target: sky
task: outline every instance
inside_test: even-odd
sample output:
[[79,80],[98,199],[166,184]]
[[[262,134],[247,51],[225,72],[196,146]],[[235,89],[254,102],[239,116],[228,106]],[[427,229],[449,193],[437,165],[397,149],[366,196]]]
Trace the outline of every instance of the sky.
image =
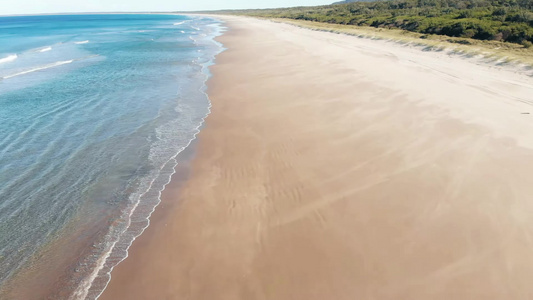
[[56,13],[75,12],[125,12],[148,11],[183,11],[206,10],[233,9],[268,8],[299,6],[306,6],[330,4],[339,0],[0,0],[0,15],[21,14]]

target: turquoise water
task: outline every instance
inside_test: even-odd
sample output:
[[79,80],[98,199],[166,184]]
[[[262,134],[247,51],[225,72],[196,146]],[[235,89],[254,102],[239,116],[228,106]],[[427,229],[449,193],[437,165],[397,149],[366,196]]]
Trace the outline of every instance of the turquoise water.
[[78,263],[65,288],[73,298],[96,298],[108,282],[110,269],[127,256],[126,249],[148,224],[148,216],[159,202],[159,194],[173,173],[177,154],[190,144],[209,109],[209,101],[205,93],[205,82],[208,77],[207,67],[222,47],[212,39],[222,31],[221,23],[213,19],[172,15],[63,15],[48,16],[0,17],[0,285],[5,285],[24,269],[31,268],[37,254],[41,262],[47,259],[44,249],[70,235],[92,245],[90,251],[80,254]]

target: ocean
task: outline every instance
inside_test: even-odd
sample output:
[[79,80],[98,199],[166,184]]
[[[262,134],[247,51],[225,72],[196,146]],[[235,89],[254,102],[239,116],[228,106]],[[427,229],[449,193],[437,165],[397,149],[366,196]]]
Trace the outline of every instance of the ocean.
[[127,249],[149,224],[149,216],[160,201],[160,193],[169,181],[177,163],[176,156],[192,142],[209,112],[210,103],[206,93],[206,81],[210,76],[208,68],[223,47],[213,39],[224,31],[223,24],[211,18],[153,14],[103,14],[99,15],[56,15],[0,17],[0,299],[39,293],[53,299],[96,299],[108,283],[111,269],[127,256]]

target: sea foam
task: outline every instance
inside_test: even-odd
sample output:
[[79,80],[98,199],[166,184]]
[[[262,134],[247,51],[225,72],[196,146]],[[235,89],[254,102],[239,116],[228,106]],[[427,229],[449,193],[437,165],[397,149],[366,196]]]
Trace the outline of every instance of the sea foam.
[[49,47],[45,47],[43,48],[38,50],[38,52],[46,52],[52,50],[52,47],[48,46]]
[[13,61],[17,59],[19,57],[15,54],[11,55],[10,55],[6,57],[0,59],[0,63],[4,63]]

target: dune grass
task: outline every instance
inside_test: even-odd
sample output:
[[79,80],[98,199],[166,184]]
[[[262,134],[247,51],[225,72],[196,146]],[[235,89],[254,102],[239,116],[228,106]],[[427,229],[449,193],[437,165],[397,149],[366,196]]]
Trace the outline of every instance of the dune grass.
[[354,36],[362,38],[385,40],[398,43],[407,46],[414,46],[426,51],[447,51],[450,53],[470,57],[478,56],[498,64],[508,64],[521,65],[527,68],[533,68],[533,48],[526,48],[519,44],[489,40],[480,40],[465,38],[452,37],[440,35],[428,34],[424,34],[398,29],[377,28],[368,26],[360,26],[336,24],[299,20],[280,18],[262,18],[276,22],[289,24],[304,28]]

